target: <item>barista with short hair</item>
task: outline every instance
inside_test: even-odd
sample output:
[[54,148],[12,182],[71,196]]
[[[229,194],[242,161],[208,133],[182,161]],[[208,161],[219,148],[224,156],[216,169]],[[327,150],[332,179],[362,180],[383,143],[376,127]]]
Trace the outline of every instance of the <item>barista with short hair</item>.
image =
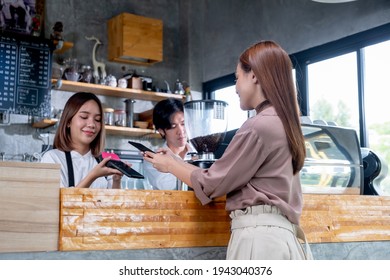
[[[157,103],[153,110],[153,123],[156,129],[165,141],[164,147],[169,149],[178,157],[185,160],[191,159],[190,152],[195,152],[188,142],[188,140],[185,128],[184,117],[184,110],[182,102],[180,100],[172,98],[168,98]],[[181,184],[181,181],[177,179],[173,174],[160,172],[156,169],[148,162],[144,160],[144,176],[155,190],[177,190]]]

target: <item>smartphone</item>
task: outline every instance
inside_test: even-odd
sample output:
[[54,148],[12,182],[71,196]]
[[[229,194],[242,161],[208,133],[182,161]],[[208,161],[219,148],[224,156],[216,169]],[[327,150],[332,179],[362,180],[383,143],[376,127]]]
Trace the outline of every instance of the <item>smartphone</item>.
[[114,153],[103,152],[99,157],[99,161],[103,160],[104,158],[111,157],[111,161],[110,159],[106,164],[107,167],[114,168],[118,170],[124,174],[125,175],[131,178],[144,179],[144,176],[133,169],[127,165],[127,164],[120,160],[119,156]]
[[154,151],[140,143],[132,141],[128,141],[128,143],[132,145],[138,149],[139,150],[143,152],[149,151],[150,152],[155,153]]

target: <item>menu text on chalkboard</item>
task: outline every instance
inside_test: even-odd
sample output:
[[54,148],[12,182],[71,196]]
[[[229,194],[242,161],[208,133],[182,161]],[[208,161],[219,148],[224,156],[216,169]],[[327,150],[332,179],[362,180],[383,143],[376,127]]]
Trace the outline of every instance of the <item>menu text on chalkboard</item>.
[[51,100],[50,98],[51,76],[52,46],[50,40],[31,36],[23,36],[18,34],[6,33],[0,33],[0,111],[17,114],[21,114],[44,117],[50,117]]

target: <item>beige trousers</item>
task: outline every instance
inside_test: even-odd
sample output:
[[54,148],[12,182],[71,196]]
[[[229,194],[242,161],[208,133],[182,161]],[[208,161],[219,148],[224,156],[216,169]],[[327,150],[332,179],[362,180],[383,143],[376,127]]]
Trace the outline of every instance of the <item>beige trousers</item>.
[[[250,206],[244,210],[236,210],[231,212],[230,216],[232,220],[231,227],[231,235],[227,250],[227,260],[241,259],[248,260],[252,259],[263,260],[299,260],[312,259],[311,251],[304,234],[300,227],[290,222],[281,212],[277,207],[268,205]],[[302,240],[306,246],[305,251],[298,238]]]

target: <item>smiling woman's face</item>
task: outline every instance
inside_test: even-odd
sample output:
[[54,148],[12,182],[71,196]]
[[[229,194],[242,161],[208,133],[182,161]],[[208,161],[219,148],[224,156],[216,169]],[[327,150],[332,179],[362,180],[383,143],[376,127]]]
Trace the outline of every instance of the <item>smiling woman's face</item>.
[[73,148],[82,154],[86,152],[90,149],[90,145],[92,141],[96,138],[101,129],[102,121],[102,115],[99,108],[98,104],[93,100],[89,100],[81,106],[77,113],[73,117],[68,125],[69,128],[73,146]]

